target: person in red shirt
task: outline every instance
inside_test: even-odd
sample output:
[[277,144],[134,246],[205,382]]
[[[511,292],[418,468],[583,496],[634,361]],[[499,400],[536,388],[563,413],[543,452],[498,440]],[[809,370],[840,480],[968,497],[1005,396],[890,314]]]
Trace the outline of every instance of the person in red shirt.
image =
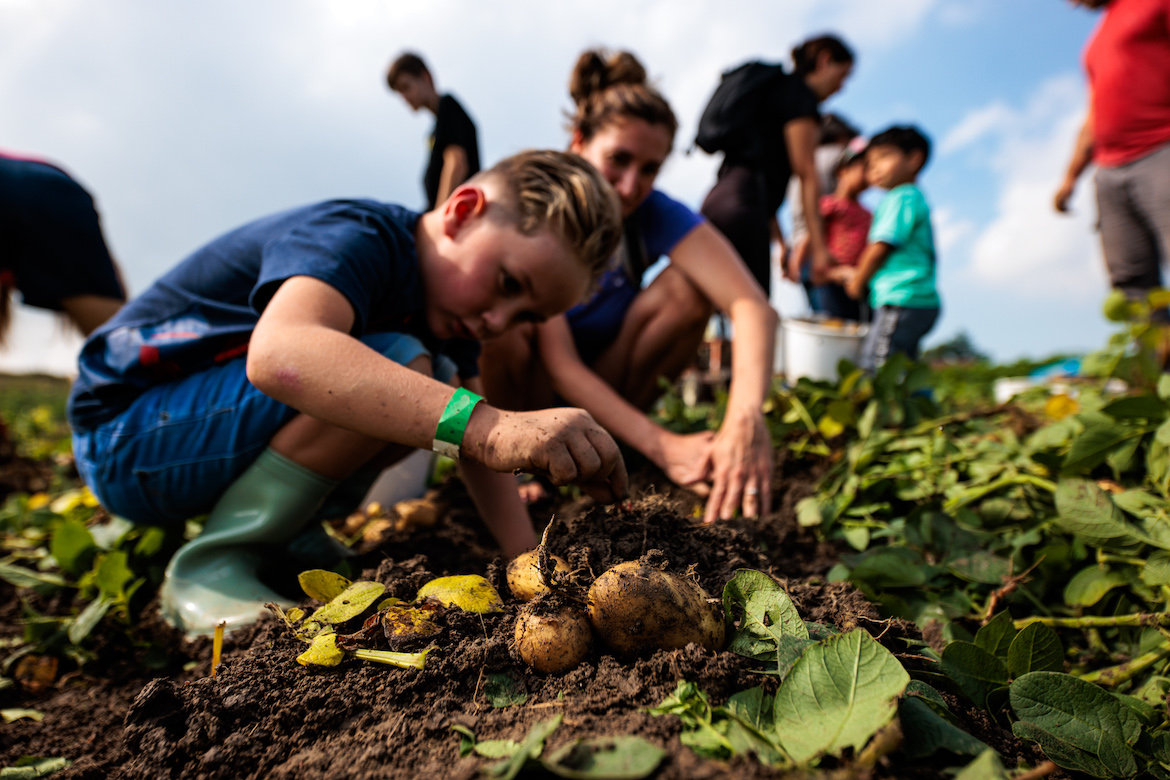
[[1161,265],[1170,255],[1170,0],[1073,0],[1090,9],[1106,9],[1103,18],[1087,44],[1083,57],[1090,88],[1089,112],[1079,134],[1068,169],[1054,199],[1056,210],[1065,212],[1077,180],[1091,161],[1098,166],[1095,177],[1101,238],[1111,285],[1134,299],[1145,299],[1151,289],[1161,286]]

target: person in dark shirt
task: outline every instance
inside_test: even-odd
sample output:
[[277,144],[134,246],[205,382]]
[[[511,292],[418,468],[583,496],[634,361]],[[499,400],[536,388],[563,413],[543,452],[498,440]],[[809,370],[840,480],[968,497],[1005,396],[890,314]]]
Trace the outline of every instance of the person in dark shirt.
[[24,304],[63,313],[86,336],[116,312],[126,300],[125,290],[104,238],[93,199],[85,189],[58,166],[32,157],[0,151],[0,344],[4,340],[11,316],[10,301],[12,290],[20,291]]
[[814,283],[821,283],[831,263],[819,214],[820,185],[814,159],[820,132],[818,105],[840,89],[853,68],[854,54],[839,38],[827,35],[808,40],[793,50],[794,72],[781,75],[771,86],[752,121],[753,140],[742,148],[726,150],[716,183],[704,201],[700,212],[730,240],[764,290],[770,291],[771,263],[770,243],[783,241],[776,215],[784,200],[789,178],[794,175],[801,181],[801,201],[806,219]]
[[424,107],[437,117],[430,140],[431,153],[423,179],[429,210],[444,202],[454,189],[480,170],[476,125],[458,101],[450,94],[439,95],[435,87],[433,77],[422,59],[414,53],[404,53],[391,64],[387,74],[387,83],[391,90],[400,94],[414,112]]

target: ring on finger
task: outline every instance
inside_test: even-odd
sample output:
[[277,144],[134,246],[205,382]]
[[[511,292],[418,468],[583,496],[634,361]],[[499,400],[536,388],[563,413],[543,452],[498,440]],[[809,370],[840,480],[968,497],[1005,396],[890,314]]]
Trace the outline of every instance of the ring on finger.
[[746,495],[753,496],[758,495],[759,491],[758,486],[750,485],[744,488],[744,494]]

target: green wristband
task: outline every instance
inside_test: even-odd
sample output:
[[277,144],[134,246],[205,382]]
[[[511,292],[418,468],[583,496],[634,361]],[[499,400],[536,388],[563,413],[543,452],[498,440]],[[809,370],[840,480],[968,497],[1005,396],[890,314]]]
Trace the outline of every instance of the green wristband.
[[460,456],[460,448],[473,408],[484,398],[463,388],[457,388],[440,418],[433,441],[433,450],[442,455],[458,460]]

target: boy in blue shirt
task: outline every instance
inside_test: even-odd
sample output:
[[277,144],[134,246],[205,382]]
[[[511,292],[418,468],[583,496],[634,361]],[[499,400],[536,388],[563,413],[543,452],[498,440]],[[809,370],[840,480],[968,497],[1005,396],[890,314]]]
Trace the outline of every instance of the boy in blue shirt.
[[507,556],[535,546],[537,538],[509,471],[545,472],[557,484],[576,482],[601,500],[614,500],[626,490],[626,474],[615,442],[586,412],[567,408],[513,414],[479,402],[478,340],[498,335],[519,322],[544,321],[577,303],[616,248],[621,235],[617,196],[589,164],[572,154],[527,151],[504,161],[456,189],[442,206],[423,215],[375,201],[330,201],[277,214],[234,230],[195,252],[93,334],[83,348],[69,406],[77,468],[106,508],[137,523],[177,523],[209,511],[203,534],[180,549],[168,567],[162,590],[163,612],[171,621],[191,631],[210,631],[221,619],[235,625],[255,618],[264,602],[285,600],[260,582],[255,572],[276,546],[291,542],[337,485],[361,470],[367,487],[379,471],[418,447],[458,458],[469,490],[483,519]]
[[929,140],[913,126],[894,126],[874,136],[866,150],[867,182],[888,190],[875,211],[866,246],[856,269],[843,269],[834,277],[845,282],[847,294],[859,300],[868,283],[873,317],[862,351],[861,366],[872,372],[896,352],[902,352],[917,360],[921,340],[936,322],[940,312],[940,302],[935,283],[936,258],[928,204],[915,181],[930,156]]

